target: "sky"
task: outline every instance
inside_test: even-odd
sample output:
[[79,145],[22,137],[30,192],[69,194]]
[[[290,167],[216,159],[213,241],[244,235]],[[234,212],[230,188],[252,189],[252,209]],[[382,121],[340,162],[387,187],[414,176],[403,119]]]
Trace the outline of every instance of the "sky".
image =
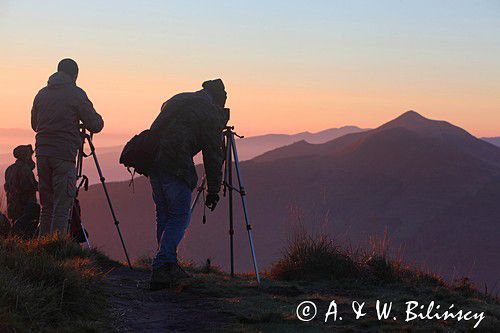
[[226,105],[232,109],[232,122],[241,134],[292,133],[352,125],[368,128],[375,127],[412,108],[430,118],[447,120],[479,136],[500,136],[500,0],[380,1],[313,1],[217,1],[113,1],[0,0],[0,128],[29,128],[30,110],[35,93],[45,85],[60,59],[72,56],[80,65],[78,85],[84,89],[106,121],[102,138],[124,138],[150,126],[164,101],[178,92],[199,90],[204,80],[220,77],[225,81],[229,97]]

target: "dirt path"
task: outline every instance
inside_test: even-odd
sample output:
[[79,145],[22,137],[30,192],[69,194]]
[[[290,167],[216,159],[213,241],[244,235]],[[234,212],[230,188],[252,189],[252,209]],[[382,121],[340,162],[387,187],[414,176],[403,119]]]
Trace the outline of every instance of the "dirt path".
[[106,276],[105,290],[110,304],[110,311],[114,321],[112,327],[119,332],[164,332],[181,331],[193,332],[204,331],[218,331],[230,323],[232,319],[222,314],[211,311],[210,303],[214,300],[204,296],[198,296],[188,292],[182,292],[178,290],[163,290],[151,292],[147,289],[149,273],[142,271],[132,271],[125,267],[118,267],[112,269]]

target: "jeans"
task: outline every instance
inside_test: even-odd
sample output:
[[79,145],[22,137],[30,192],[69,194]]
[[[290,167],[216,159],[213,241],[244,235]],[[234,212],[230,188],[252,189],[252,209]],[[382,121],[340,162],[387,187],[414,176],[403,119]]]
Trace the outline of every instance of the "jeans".
[[43,236],[56,233],[66,234],[68,230],[70,214],[76,193],[76,171],[74,162],[68,161],[53,157],[43,156],[37,156],[37,166],[39,181],[39,191],[41,208],[40,225],[40,236]]
[[158,251],[153,261],[153,268],[156,269],[161,267],[167,263],[177,263],[177,249],[178,245],[182,239],[189,224],[190,218],[191,189],[186,182],[177,177],[165,172],[157,172],[150,175],[150,181],[153,193],[153,197],[156,207],[157,238],[158,246]]

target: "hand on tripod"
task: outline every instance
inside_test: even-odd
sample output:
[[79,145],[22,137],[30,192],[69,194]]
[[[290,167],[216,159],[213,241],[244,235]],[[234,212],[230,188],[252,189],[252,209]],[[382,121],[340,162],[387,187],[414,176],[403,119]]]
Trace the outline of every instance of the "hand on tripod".
[[212,212],[216,207],[219,200],[219,195],[216,193],[208,193],[206,197],[205,204]]

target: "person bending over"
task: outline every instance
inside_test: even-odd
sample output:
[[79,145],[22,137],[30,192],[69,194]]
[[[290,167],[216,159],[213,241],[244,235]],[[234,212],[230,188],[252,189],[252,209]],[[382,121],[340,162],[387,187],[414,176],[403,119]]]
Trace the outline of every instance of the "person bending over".
[[203,155],[203,162],[207,179],[208,193],[206,199],[206,204],[211,210],[215,209],[218,201],[222,175],[223,153],[223,142],[222,131],[226,122],[223,110],[227,96],[222,80],[218,79],[204,82],[201,91],[177,94],[163,104],[159,115],[151,126],[151,131],[160,137],[159,149],[152,169],[149,176],[156,208],[157,235],[158,251],[153,261],[153,269],[151,279],[151,290],[167,287],[190,275],[179,266],[177,259],[177,248],[184,235],[190,220],[190,210],[191,194],[197,183],[197,177],[193,157],[201,151]]

